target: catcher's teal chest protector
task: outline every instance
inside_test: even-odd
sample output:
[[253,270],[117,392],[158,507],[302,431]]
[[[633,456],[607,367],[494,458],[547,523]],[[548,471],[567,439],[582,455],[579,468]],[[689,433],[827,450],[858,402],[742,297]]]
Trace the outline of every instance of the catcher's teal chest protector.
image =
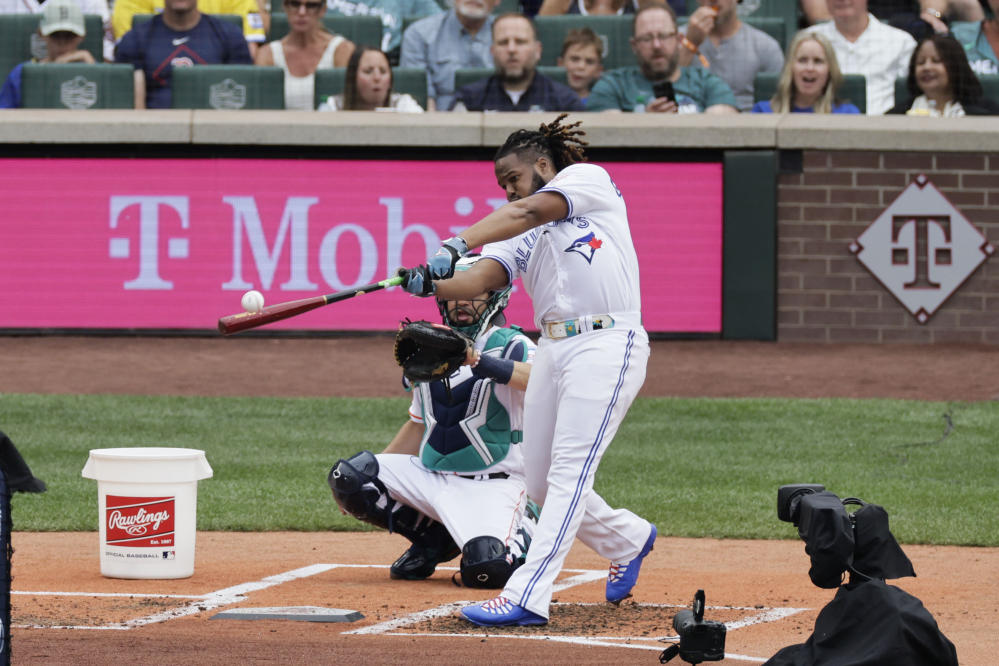
[[[475,378],[468,366],[463,366],[449,378],[450,390],[440,381],[417,384],[414,390],[421,392],[425,429],[420,459],[427,468],[439,471],[467,472],[479,472],[501,461],[507,456],[510,446],[522,441],[522,431],[512,429],[509,409],[495,393],[496,384],[493,380]],[[515,339],[521,331],[515,328],[500,328],[490,334],[482,353],[498,353],[505,359],[515,349],[523,349],[524,345],[517,345]],[[516,362],[527,358],[514,358]]]

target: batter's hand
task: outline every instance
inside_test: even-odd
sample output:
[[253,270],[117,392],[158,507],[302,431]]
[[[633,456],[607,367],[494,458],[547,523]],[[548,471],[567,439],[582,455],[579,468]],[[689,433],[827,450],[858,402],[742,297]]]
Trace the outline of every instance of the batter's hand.
[[406,291],[414,295],[421,297],[427,297],[432,295],[436,292],[436,287],[432,279],[426,266],[422,265],[411,269],[400,268],[398,273],[403,279],[402,287]]
[[468,252],[467,243],[459,236],[455,236],[444,241],[442,246],[428,261],[427,266],[430,276],[434,279],[447,279],[453,276],[455,266],[458,260]]

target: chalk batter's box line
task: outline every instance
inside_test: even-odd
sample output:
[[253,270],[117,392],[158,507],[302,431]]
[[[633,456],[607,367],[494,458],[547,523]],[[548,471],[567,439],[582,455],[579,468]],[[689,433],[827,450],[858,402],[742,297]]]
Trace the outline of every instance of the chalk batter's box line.
[[[113,597],[190,599],[190,603],[179,608],[133,619],[126,622],[95,626],[89,625],[54,625],[22,624],[12,625],[16,628],[96,630],[128,630],[147,625],[209,611],[244,601],[249,593],[287,582],[320,574],[335,569],[363,568],[386,569],[391,565],[367,564],[337,564],[315,564],[261,579],[253,582],[245,583],[202,595],[175,595],[151,593],[119,593],[52,591],[12,591],[12,595],[45,596],[83,596],[107,598]],[[566,572],[579,574],[565,580],[563,584],[570,583],[569,587],[590,580],[597,574],[603,578],[603,572],[594,572],[589,570],[565,569]],[[439,569],[458,571],[458,567],[439,567]]]

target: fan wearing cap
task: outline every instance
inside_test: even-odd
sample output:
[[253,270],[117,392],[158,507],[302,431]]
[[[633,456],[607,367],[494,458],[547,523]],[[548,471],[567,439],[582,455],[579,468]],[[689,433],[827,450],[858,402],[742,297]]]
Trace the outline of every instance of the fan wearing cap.
[[[79,6],[72,0],[47,0],[38,30],[47,47],[47,54],[45,58],[32,62],[47,63],[96,63],[93,55],[88,51],[78,48],[85,37],[84,16]],[[21,95],[23,62],[13,68],[0,91],[0,108],[20,108],[22,103]]]

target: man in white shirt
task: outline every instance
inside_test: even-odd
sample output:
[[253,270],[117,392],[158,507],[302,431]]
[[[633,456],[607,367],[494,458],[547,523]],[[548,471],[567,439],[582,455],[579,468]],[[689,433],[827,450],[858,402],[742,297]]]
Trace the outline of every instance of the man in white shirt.
[[829,39],[835,51],[840,69],[845,74],[860,74],[866,76],[866,111],[868,115],[882,115],[894,105],[894,86],[896,78],[907,75],[909,61],[917,42],[909,33],[884,24],[869,13],[867,0],[826,0],[832,21],[816,25],[808,30],[821,33]]

